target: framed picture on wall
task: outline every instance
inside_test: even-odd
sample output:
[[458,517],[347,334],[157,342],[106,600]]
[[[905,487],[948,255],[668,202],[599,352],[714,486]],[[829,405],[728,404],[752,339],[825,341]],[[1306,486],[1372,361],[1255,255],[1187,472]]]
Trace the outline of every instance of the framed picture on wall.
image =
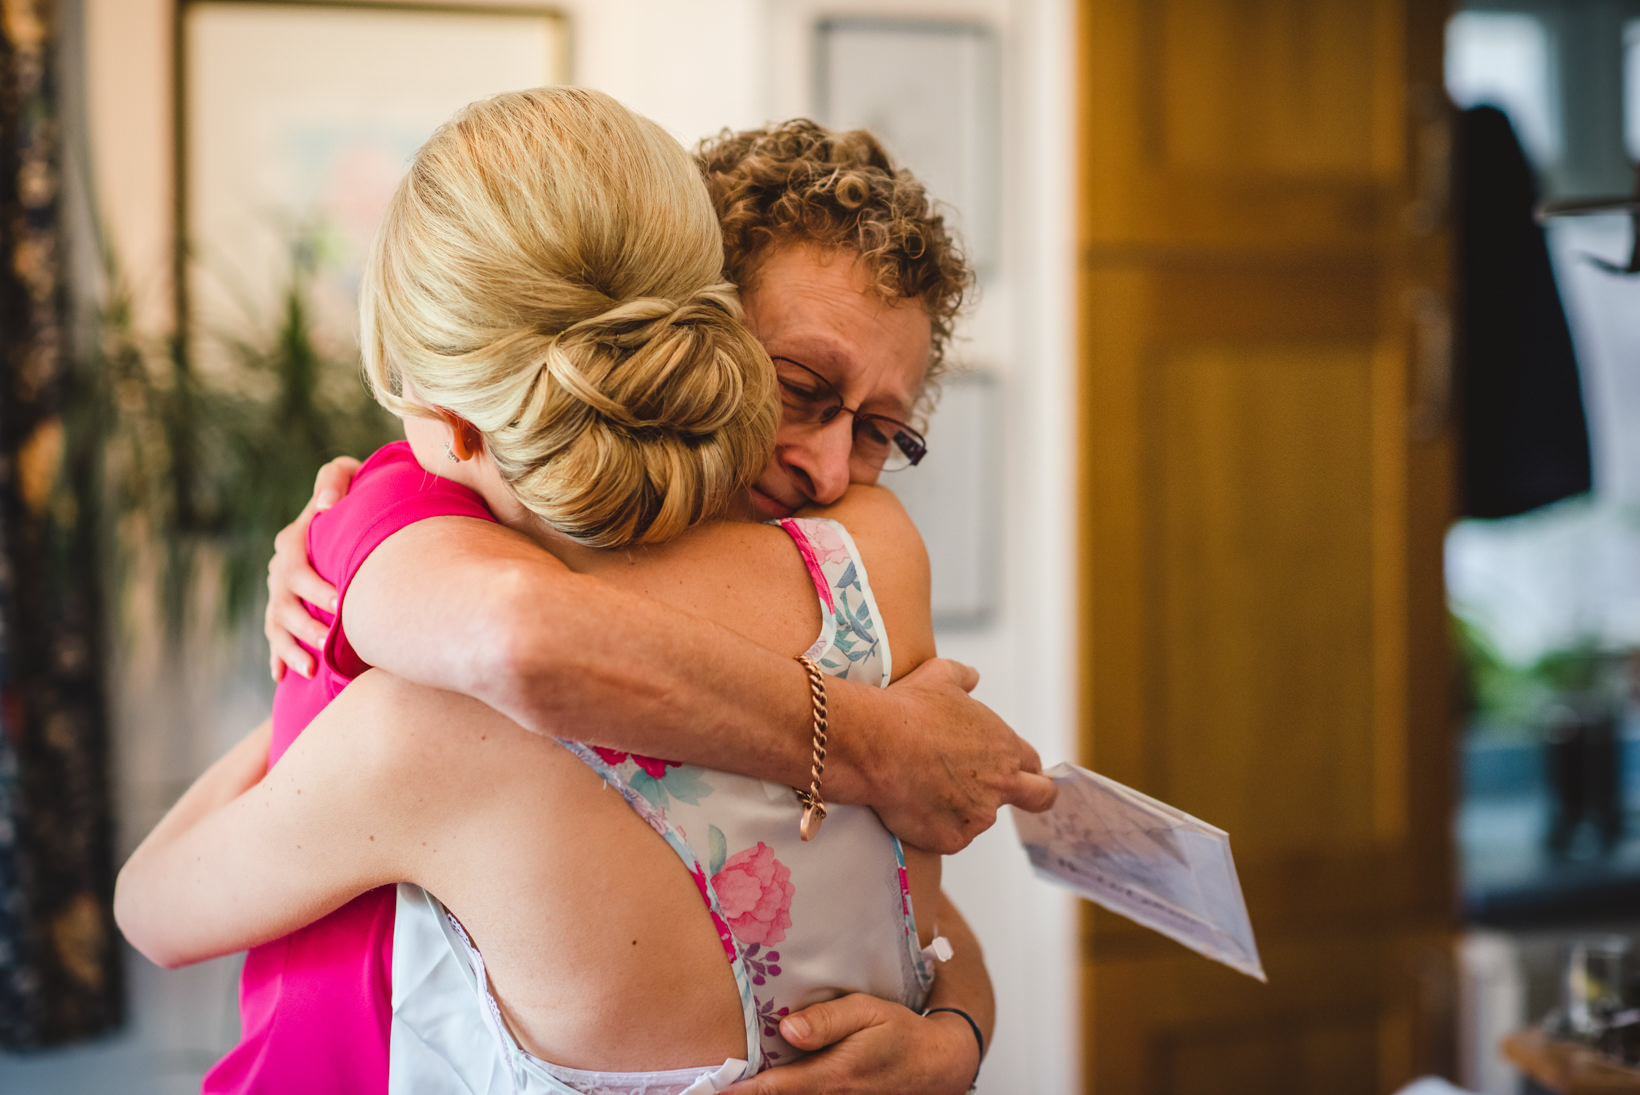
[[943,629],[963,629],[987,626],[995,618],[1000,594],[997,577],[1001,544],[996,515],[1002,512],[1000,492],[1001,473],[998,434],[1002,413],[1000,385],[994,377],[984,372],[964,372],[942,378],[939,404],[927,429],[929,452],[920,465],[902,472],[884,473],[880,482],[895,492],[922,535],[929,554],[931,573],[931,608],[934,625]]
[[983,274],[996,262],[998,247],[999,164],[1001,160],[999,52],[996,33],[985,24],[950,20],[864,17],[840,17],[822,20],[817,28],[816,99],[819,120],[833,128],[865,128],[878,135],[897,162],[909,168],[927,185],[933,197],[946,204],[976,268]]
[[294,277],[305,278],[316,337],[351,358],[356,293],[365,253],[389,197],[420,144],[461,106],[503,91],[567,81],[569,33],[564,16],[548,6],[337,2],[306,0],[181,0],[178,73],[179,311],[203,348],[222,336],[276,320]]

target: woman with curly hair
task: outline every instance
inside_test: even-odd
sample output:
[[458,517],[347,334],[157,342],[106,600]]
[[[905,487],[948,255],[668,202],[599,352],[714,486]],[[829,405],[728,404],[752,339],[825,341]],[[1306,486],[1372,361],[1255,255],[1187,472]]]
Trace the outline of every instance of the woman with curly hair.
[[[916,427],[944,358],[952,322],[972,281],[968,268],[919,182],[893,164],[869,133],[833,133],[805,120],[709,141],[697,156],[723,228],[726,273],[740,285],[748,325],[774,356],[784,410],[772,453],[748,493],[754,512],[768,520],[841,500],[852,483],[872,484],[882,470],[916,463],[927,449]],[[855,1091],[964,1090],[990,1026],[989,982],[954,910],[943,903],[940,925],[959,942],[957,959],[941,969],[934,1002],[974,1013],[977,1027],[944,1010],[923,1018],[901,1006],[869,996],[851,996],[802,1010],[778,1025],[788,1042],[809,1049],[841,1043],[793,1067],[764,1073],[747,1089],[767,1092],[816,1090],[847,1082]],[[647,669],[621,676],[635,664],[593,648],[580,653],[580,676],[558,674],[555,700],[599,709],[606,744],[796,782],[802,777],[758,759],[804,737],[782,724],[772,745],[743,732],[734,747],[711,753],[682,726],[671,726],[669,743],[620,738],[624,716],[653,685]],[[303,521],[285,533],[272,573],[269,630],[277,652],[299,672],[311,665],[311,650],[321,649],[325,634],[289,590],[321,605],[333,592],[307,566]],[[902,727],[865,721],[836,730],[832,739],[871,758],[865,767],[882,782],[916,777],[927,748],[941,749],[949,724],[942,717],[906,735]],[[544,632],[579,618],[573,607],[568,614],[490,620],[485,634],[514,633],[512,647],[544,662],[563,655]],[[913,842],[954,851],[915,808],[878,805],[887,824]],[[1044,807],[1052,792],[1024,773],[1035,766],[1033,755],[1012,769],[1007,797],[1026,806]],[[418,666],[419,680],[482,696],[472,685]],[[344,491],[347,468],[338,465],[322,476],[316,493]],[[527,726],[535,713],[504,697],[490,703]],[[963,812],[968,835],[989,823],[993,806]],[[619,623],[633,610],[630,602],[611,604],[598,618]],[[592,691],[605,680],[630,685],[633,698]],[[669,623],[651,612],[647,635],[665,634]],[[727,644],[716,643],[708,653],[723,664],[733,660]],[[965,762],[955,754],[934,766],[960,772]],[[425,711],[456,699],[432,694],[420,704]],[[755,707],[755,685],[740,702]],[[756,680],[738,667],[736,680]]]

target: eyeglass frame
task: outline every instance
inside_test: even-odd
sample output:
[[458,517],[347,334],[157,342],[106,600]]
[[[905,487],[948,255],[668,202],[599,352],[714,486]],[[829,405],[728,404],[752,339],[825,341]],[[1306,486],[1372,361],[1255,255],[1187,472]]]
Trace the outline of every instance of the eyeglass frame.
[[[790,391],[783,378],[779,377],[779,363],[793,366],[812,377],[819,384],[821,393],[829,393],[829,399],[820,401],[804,395],[804,403],[819,404],[819,410],[811,417],[792,417],[793,421],[803,425],[822,426],[830,423],[846,410],[852,417],[851,438],[856,439],[861,423],[879,423],[888,428],[881,429],[888,437],[890,447],[877,471],[900,471],[917,465],[928,453],[928,444],[923,435],[910,425],[896,418],[848,406],[834,383],[811,367],[784,355],[770,355],[776,365],[777,381],[782,391],[783,416],[792,411],[783,394]],[[887,467],[896,451],[906,461],[903,465]]]

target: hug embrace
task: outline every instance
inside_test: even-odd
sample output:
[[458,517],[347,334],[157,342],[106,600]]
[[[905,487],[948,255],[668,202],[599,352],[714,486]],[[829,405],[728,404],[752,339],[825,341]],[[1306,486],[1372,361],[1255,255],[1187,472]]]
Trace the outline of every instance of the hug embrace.
[[555,87],[504,95],[464,108],[423,145],[385,213],[360,290],[360,351],[373,394],[404,421],[406,440],[321,473],[319,498],[278,541],[267,620],[278,683],[271,719],[203,775],[135,852],[119,878],[115,913],[134,945],[168,967],[248,949],[241,987],[242,1041],[204,1077],[205,1092],[467,1093],[964,1092],[977,1076],[994,1009],[977,942],[940,890],[940,854],[960,850],[1008,804],[1044,810],[1054,797],[1033,749],[967,694],[977,675],[934,654],[925,548],[879,474],[923,459],[922,419],[971,273],[922,187],[864,133],[833,133],[803,121],[717,138],[692,158],[657,126],[595,91]]

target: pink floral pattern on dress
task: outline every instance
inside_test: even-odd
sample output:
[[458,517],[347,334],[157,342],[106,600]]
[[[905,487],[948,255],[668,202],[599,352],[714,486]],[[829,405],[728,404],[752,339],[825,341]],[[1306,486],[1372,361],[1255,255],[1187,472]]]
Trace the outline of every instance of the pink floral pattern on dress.
[[792,922],[789,913],[795,888],[790,880],[790,870],[776,858],[772,850],[760,840],[754,847],[735,853],[712,878],[723,912],[738,940],[743,944],[774,945],[784,940]]
[[619,766],[629,758],[651,778],[658,780],[663,779],[667,768],[682,767],[681,762],[670,761],[633,753],[593,746],[593,750],[610,766]]
[[704,869],[696,862],[691,868],[691,875],[706,905],[728,959],[732,964],[735,960],[737,955],[736,944],[729,925],[712,906],[711,898]]
[[[797,804],[789,788],[616,750],[565,742],[568,748],[602,775],[680,856],[707,906],[741,994],[753,1071],[802,1055],[779,1034],[780,1019],[844,986],[872,992],[916,1010],[924,1005],[933,980],[932,961],[918,943],[902,849],[875,821],[837,830],[857,807],[839,807],[814,857],[797,842]],[[781,522],[799,549],[823,607],[822,631],[806,653],[829,675],[882,687],[891,676],[890,654],[867,579],[845,530],[828,520],[810,519]],[[860,958],[823,952],[827,929],[808,930],[807,921],[842,915],[861,925]],[[859,878],[863,885],[826,888],[817,879]],[[898,917],[892,917],[894,890],[899,889]]]

